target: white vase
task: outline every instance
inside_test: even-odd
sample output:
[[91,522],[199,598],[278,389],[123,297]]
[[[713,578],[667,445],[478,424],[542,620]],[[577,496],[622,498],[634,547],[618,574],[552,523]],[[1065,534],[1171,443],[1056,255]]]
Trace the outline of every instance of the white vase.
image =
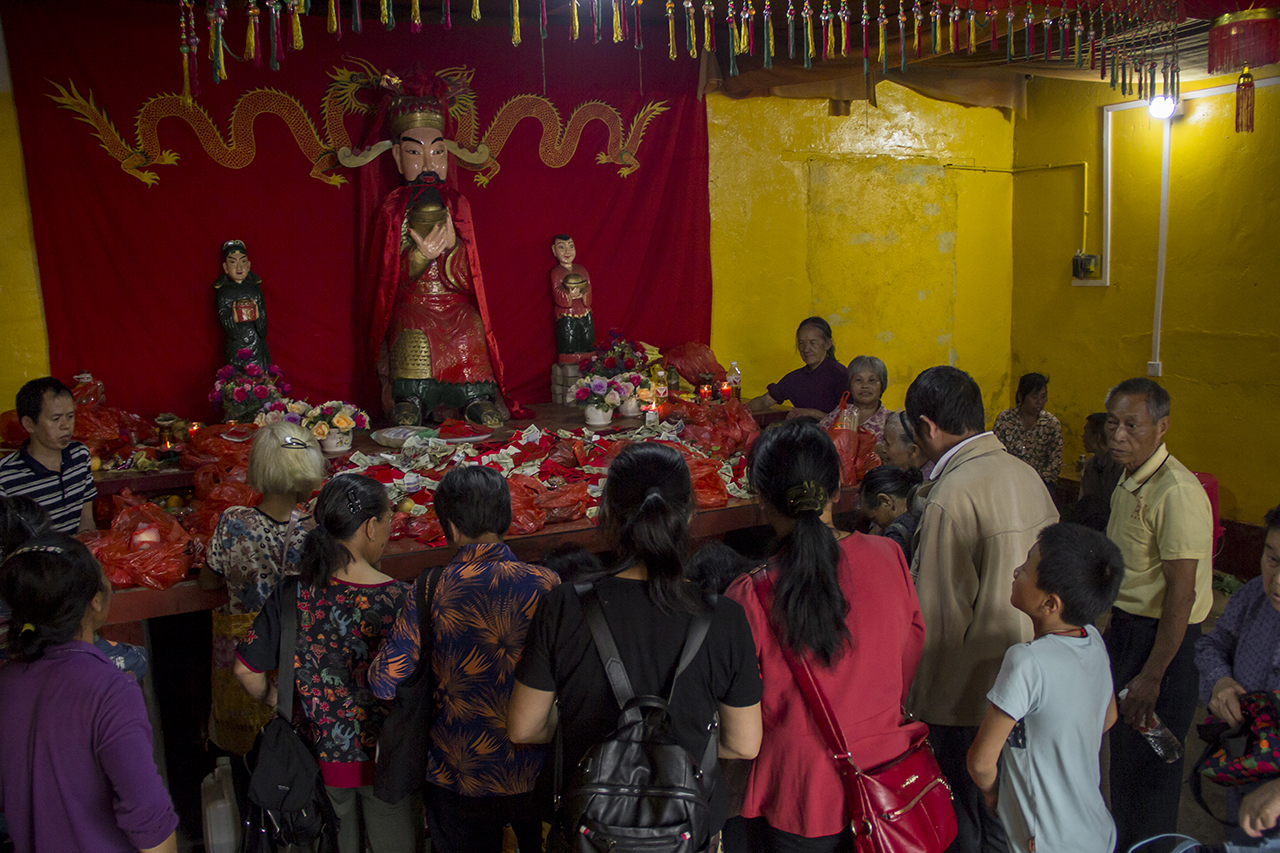
[[351,449],[352,445],[352,433],[350,430],[340,431],[331,429],[324,439],[319,440],[323,451],[331,453],[344,452]]
[[624,417],[638,417],[641,413],[639,401],[635,394],[627,398],[617,409],[619,416]]
[[587,405],[584,410],[586,422],[588,426],[608,426],[612,420],[612,409],[606,407],[602,407],[591,405]]

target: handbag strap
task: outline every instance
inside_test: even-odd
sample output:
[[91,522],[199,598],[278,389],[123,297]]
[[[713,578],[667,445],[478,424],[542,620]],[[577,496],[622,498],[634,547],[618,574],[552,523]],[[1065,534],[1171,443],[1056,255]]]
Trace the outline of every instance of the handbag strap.
[[282,541],[279,557],[277,562],[281,576],[286,573],[288,552],[290,542],[295,531],[300,521],[302,513],[296,505],[291,512]]
[[282,580],[280,588],[282,597],[281,606],[281,638],[279,650],[278,676],[276,709],[278,714],[292,724],[292,714],[294,683],[294,670],[297,639],[297,602],[300,580],[296,577],[287,577]]
[[854,762],[841,726],[825,695],[819,686],[807,661],[797,658],[785,643],[773,619],[769,618],[773,582],[767,570],[760,570],[753,574],[753,587],[783,654],[803,695],[810,713],[822,731],[832,755],[838,766],[849,765],[857,775],[863,773]]
[[[438,566],[421,574],[415,586],[416,605],[418,614],[419,650],[417,669],[430,665],[434,650],[434,636],[432,626],[431,611],[438,583],[445,567]],[[430,712],[434,699],[433,695],[428,697],[428,720],[432,716]],[[426,589],[424,602],[424,584]]]

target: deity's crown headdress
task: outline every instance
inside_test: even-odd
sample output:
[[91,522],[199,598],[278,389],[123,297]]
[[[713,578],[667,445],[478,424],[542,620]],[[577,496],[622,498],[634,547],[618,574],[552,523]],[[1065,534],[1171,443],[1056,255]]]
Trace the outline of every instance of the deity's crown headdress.
[[244,242],[240,240],[233,239],[224,242],[220,249],[221,255],[224,260],[232,253],[237,251],[247,254],[247,249]]

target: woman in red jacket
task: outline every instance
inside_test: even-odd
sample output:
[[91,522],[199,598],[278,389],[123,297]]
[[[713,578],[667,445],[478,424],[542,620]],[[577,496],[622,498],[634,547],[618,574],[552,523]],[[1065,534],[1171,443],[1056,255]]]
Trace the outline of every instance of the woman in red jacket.
[[[781,642],[797,657],[808,660],[848,739],[857,765],[868,769],[898,756],[923,735],[923,723],[904,723],[901,709],[920,658],[925,630],[914,587],[900,549],[888,539],[838,531],[832,525],[832,508],[839,495],[839,459],[835,448],[823,430],[810,423],[787,422],[765,432],[754,446],[749,475],[767,520],[779,538],[779,546],[767,566],[735,581],[726,594],[744,606],[755,642],[764,688],[762,707],[764,738],[748,780],[741,816],[766,819],[771,851],[832,851],[848,826],[843,787],[830,752],[783,655]],[[754,585],[765,570],[774,584],[767,605],[762,604]]]

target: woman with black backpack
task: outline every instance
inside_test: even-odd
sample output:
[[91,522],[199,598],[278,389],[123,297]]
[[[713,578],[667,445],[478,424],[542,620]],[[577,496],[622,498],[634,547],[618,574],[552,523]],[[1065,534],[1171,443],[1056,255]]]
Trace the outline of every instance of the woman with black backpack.
[[[593,582],[560,585],[549,592],[535,614],[517,670],[507,721],[510,740],[519,743],[549,743],[559,728],[563,743],[562,772],[570,784],[553,831],[552,849],[594,849],[591,838],[661,838],[656,850],[706,851],[726,819],[727,805],[716,758],[753,758],[759,749],[761,688],[750,630],[739,605],[722,597],[705,597],[683,574],[683,561],[694,503],[688,467],[676,449],[660,444],[631,444],[612,462],[605,485],[599,522],[619,561]],[[672,739],[695,764],[688,786],[705,789],[707,804],[694,815],[692,832],[654,826],[626,826],[626,816],[601,826],[602,812],[637,814],[662,810],[656,800],[691,801],[697,797],[655,790],[646,806],[613,801],[611,772],[626,774],[626,762],[606,740],[620,725],[621,708],[617,696],[618,669],[622,669],[633,696],[644,697],[645,712],[668,699]],[[622,721],[628,736],[654,743],[663,737],[656,728],[662,713],[636,713]],[[584,771],[594,773],[596,799],[581,794]],[[601,654],[621,661],[607,676]],[[679,668],[685,648],[697,648],[684,669]],[[595,637],[605,634],[614,648],[601,649]],[[589,624],[602,612],[606,631]],[[587,754],[597,757],[590,767],[578,767]],[[678,762],[673,762],[655,773],[661,776]],[[655,747],[649,754],[671,755]]]

